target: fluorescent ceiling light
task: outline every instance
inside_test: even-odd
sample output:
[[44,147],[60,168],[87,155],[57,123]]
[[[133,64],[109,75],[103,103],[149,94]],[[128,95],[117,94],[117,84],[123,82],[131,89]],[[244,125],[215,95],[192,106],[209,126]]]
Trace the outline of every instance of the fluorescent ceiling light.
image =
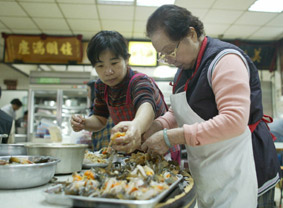
[[97,0],[97,3],[100,4],[109,4],[124,5],[133,5],[135,0]]
[[156,7],[154,6],[158,7],[161,6],[165,4],[174,4],[175,0],[137,0],[136,4],[138,5],[136,6],[151,6]]
[[253,3],[248,10],[251,11],[268,12],[277,12],[279,13],[283,11],[283,0],[258,0]]

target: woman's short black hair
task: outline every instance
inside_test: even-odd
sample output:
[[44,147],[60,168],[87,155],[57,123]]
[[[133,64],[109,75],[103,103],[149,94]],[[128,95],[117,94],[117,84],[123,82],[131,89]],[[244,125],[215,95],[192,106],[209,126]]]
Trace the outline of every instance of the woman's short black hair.
[[123,36],[119,33],[115,31],[101,31],[97,33],[97,34],[93,36],[88,45],[87,50],[87,55],[89,60],[93,66],[99,61],[99,57],[101,53],[107,49],[113,52],[117,57],[121,57],[126,60],[130,57],[130,53],[129,55],[128,50],[127,42]]
[[195,28],[198,38],[202,35],[204,35],[204,27],[202,22],[196,17],[191,14],[191,12],[184,8],[174,5],[163,5],[156,10],[149,18],[147,22],[146,29],[147,36],[150,37],[152,36],[154,32],[161,29],[164,30],[170,39],[174,41],[179,41],[188,35],[190,31],[190,27]]
[[20,107],[23,105],[21,101],[20,100],[16,98],[17,99],[14,99],[9,103],[12,104],[16,105]]

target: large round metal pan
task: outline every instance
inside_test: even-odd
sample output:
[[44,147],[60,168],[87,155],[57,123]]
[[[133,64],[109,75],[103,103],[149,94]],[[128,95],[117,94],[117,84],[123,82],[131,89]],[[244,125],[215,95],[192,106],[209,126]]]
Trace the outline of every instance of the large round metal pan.
[[[51,157],[47,157],[49,158],[48,162],[29,164],[14,164],[0,165],[0,189],[18,189],[34,187],[42,185],[47,183],[51,180],[55,173],[57,163],[61,161],[57,158]],[[48,158],[45,156],[22,156],[12,156],[21,159],[27,159],[33,161],[44,158]],[[11,156],[0,156],[0,160],[10,161],[9,160]]]

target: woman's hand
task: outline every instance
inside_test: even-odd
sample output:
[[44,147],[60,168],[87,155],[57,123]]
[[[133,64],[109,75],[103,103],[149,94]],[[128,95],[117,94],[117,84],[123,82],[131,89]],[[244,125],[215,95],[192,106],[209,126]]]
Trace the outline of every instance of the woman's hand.
[[86,121],[84,117],[81,115],[72,115],[71,120],[70,119],[71,126],[73,130],[73,131],[78,132],[84,129],[85,129],[85,121]]
[[[152,152],[154,152],[163,155],[167,152],[169,148],[168,147],[164,140],[164,132],[162,131],[158,131],[148,138],[147,139],[142,145],[141,148],[143,151]],[[184,132],[183,128],[175,128],[173,129],[167,130],[167,135],[169,142],[172,146],[178,144],[186,144],[186,141],[184,136]]]
[[146,140],[142,145],[141,148],[143,151],[158,153],[158,154],[163,155],[166,153],[167,153],[168,149],[169,149],[164,140],[163,135],[163,131],[158,131],[148,138]]
[[155,120],[150,127],[142,136],[142,143],[144,142],[151,136],[155,133],[163,129],[163,127],[160,122]]
[[129,153],[133,152],[134,151],[139,148],[140,148],[141,144],[141,132],[137,125],[132,121],[124,121],[117,124],[117,125],[113,127],[111,131],[112,135],[117,132],[126,132],[126,134],[125,136],[116,138],[113,142],[112,146],[115,150],[124,152]]

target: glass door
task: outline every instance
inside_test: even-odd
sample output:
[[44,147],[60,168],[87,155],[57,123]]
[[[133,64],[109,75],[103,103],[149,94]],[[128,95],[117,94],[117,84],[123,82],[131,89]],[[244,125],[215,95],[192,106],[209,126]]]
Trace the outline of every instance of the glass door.
[[47,126],[52,125],[58,125],[59,123],[59,119],[58,112],[59,108],[58,103],[59,96],[58,94],[58,90],[49,90],[39,89],[37,90],[30,90],[29,105],[29,134],[32,134],[34,137],[39,138],[44,138],[48,137]]
[[62,134],[65,135],[70,135],[72,129],[70,125],[70,119],[73,114],[76,114],[87,115],[88,109],[88,100],[87,93],[86,89],[74,89],[70,90],[63,90],[62,93],[62,115],[61,126]]

